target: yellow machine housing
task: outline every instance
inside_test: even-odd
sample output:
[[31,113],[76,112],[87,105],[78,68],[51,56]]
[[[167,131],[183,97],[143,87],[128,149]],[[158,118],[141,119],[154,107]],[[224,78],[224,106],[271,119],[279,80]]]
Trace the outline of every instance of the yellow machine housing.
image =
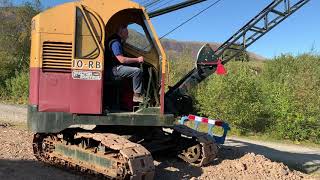
[[[114,34],[120,25],[127,24],[137,29],[129,30],[129,41],[124,44],[124,50],[127,56],[132,57],[144,56],[145,62],[145,68],[151,69],[154,76],[152,80],[155,88],[160,89],[161,76],[165,74],[166,56],[147,14],[144,8],[138,4],[127,0],[117,0],[116,2],[111,0],[83,0],[74,2],[63,4],[47,10],[34,17],[32,21],[32,40],[30,64],[30,104],[38,107],[40,112],[62,112],[82,114],[99,114],[103,113],[104,104],[103,99],[108,99],[108,92],[105,88],[105,61],[111,60],[106,58],[106,46],[105,41]],[[154,97],[163,103],[163,94],[162,97]],[[160,103],[153,103],[152,106],[160,106]],[[131,34],[136,35],[130,40]],[[144,39],[139,39],[142,33]],[[142,47],[142,43],[146,44],[146,47]]]

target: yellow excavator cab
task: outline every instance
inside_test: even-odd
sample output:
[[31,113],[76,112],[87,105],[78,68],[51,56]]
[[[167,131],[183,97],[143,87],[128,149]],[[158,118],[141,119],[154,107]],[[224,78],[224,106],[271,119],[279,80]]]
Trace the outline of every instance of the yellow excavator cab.
[[[133,57],[143,56],[145,61],[144,68],[150,71],[153,76],[151,80],[146,76],[144,83],[147,88],[149,80],[158,91],[160,87],[160,78],[165,69],[161,72],[161,62],[165,65],[166,57],[160,43],[147,14],[144,8],[135,2],[124,0],[81,0],[60,5],[42,12],[33,18],[32,23],[31,69],[30,100],[30,105],[37,105],[40,111],[57,112],[55,111],[83,114],[99,114],[103,113],[105,104],[103,98],[108,100],[109,95],[105,83],[105,69],[106,61],[111,61],[108,55],[108,46],[106,42],[110,36],[114,35],[120,25],[128,25],[129,37],[124,44],[124,51],[126,56]],[[158,99],[161,97],[153,97],[150,99],[157,99],[150,106],[159,106]],[[151,94],[158,96],[156,92]]]

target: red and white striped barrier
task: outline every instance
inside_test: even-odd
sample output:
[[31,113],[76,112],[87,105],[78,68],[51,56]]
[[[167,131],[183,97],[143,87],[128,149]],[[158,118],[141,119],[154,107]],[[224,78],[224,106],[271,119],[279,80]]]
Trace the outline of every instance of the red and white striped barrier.
[[[194,121],[194,125],[193,129],[197,131],[198,131],[200,123],[203,123],[208,124],[208,135],[209,135],[214,138],[215,143],[222,144],[224,144],[227,134],[230,129],[229,124],[221,120],[218,120],[201,117],[193,115],[187,115],[189,116],[185,116],[181,117],[180,121],[179,121],[181,125],[185,125],[185,122],[188,121]],[[215,135],[213,132],[213,128],[217,126],[223,128],[223,135],[221,136]]]
[[222,126],[223,122],[224,121],[219,120],[215,120],[206,118],[193,115],[189,115],[188,118],[189,120],[199,122],[205,123],[218,126]]

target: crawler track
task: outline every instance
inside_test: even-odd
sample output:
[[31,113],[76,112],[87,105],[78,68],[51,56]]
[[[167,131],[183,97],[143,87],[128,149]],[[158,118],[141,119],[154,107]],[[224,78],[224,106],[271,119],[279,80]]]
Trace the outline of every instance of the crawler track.
[[182,153],[178,155],[178,157],[187,162],[195,166],[200,167],[208,164],[213,161],[216,157],[218,152],[218,148],[213,139],[209,136],[207,134],[196,131],[186,126],[182,125],[178,125],[174,126],[174,133],[178,133],[179,135],[183,135],[193,139],[193,140],[197,141],[197,144],[182,151]]
[[106,133],[77,133],[72,140],[63,140],[66,138],[59,137],[62,135],[46,135],[36,134],[34,137],[34,141],[33,145],[34,153],[37,159],[53,165],[76,170],[87,174],[91,174],[109,179],[143,179],[148,180],[154,178],[154,170],[155,170],[152,157],[149,151],[139,144],[133,143],[118,135]]
[[[117,179],[146,180],[153,179],[155,168],[153,163],[153,159],[150,152],[140,144],[132,142],[120,135],[109,133],[85,133],[80,132],[72,134],[35,134],[33,145],[34,154],[38,160],[63,168],[72,169],[85,174],[89,174],[108,179]],[[182,125],[177,125],[173,127],[172,142],[177,145],[176,151],[179,158],[193,165],[198,167],[206,165],[215,159],[218,151],[217,147],[212,138],[205,133],[201,133]]]

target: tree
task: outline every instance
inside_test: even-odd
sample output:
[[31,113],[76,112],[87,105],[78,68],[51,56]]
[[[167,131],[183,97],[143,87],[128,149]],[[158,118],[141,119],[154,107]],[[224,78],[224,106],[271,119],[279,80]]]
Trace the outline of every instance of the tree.
[[31,23],[31,18],[40,12],[40,2],[39,0],[27,2],[20,6],[14,6],[11,0],[0,0],[0,9],[1,7],[0,16],[0,61],[1,65],[0,70],[0,85],[3,85],[5,80],[13,76],[18,72],[20,72],[28,68],[29,62],[30,45]]

